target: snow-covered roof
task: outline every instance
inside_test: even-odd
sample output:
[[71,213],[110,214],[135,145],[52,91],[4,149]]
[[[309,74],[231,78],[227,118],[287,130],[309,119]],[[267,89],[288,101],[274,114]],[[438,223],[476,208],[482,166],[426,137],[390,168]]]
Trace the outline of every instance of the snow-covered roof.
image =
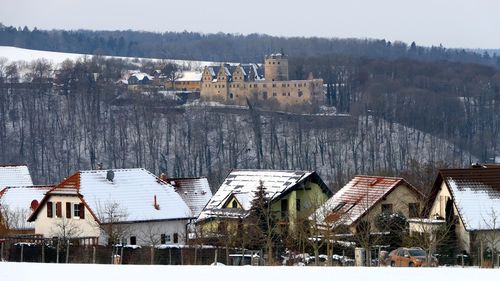
[[201,81],[203,73],[198,71],[185,71],[183,72],[182,73],[182,77],[181,77],[175,81]]
[[244,212],[249,210],[255,193],[261,182],[266,190],[267,197],[273,200],[278,198],[287,191],[295,186],[300,182],[314,173],[309,171],[288,171],[266,170],[233,170],[226,178],[215,194],[201,213],[197,220],[202,220],[213,217],[226,216],[231,217],[244,215],[241,209],[235,209],[225,208],[225,205],[232,194],[242,206]]
[[4,166],[0,166],[0,188],[11,186],[32,186],[33,184],[27,165],[6,165]]
[[209,185],[207,178],[173,178],[171,179],[167,179],[168,183],[175,187],[177,193],[181,196],[193,213],[193,217],[198,217],[201,212],[206,205],[212,197],[212,192]]
[[356,176],[319,208],[316,211],[310,218],[316,220],[320,224],[325,224],[333,226],[342,225],[350,225],[355,222],[367,213],[374,205],[391,192],[398,186],[405,185],[414,190],[419,194],[421,194],[409,184],[403,178],[369,176]]
[[34,224],[26,222],[29,216],[30,216],[34,208],[36,208],[43,198],[45,194],[52,186],[16,186],[14,187],[7,187],[0,191],[0,206],[3,212],[4,211],[12,212],[20,217],[16,222],[15,220],[13,227],[17,229],[27,229],[34,228]]
[[[78,172],[61,183],[47,194],[56,194],[67,191],[70,193],[75,190],[79,193],[98,219],[103,216],[103,211],[106,207],[116,203],[119,207],[126,215],[122,222],[166,220],[192,218],[193,216],[190,209],[181,197],[170,184],[164,182],[151,173],[144,169],[140,168],[133,169],[91,170]],[[155,199],[157,204],[158,208],[155,207]]]
[[481,167],[466,169],[449,169],[441,170],[437,180],[442,179],[448,187],[465,228],[469,231],[473,230],[500,229],[500,223],[497,221],[495,226],[492,218],[500,216],[500,167],[489,166],[491,167]]
[[143,78],[148,78],[148,80],[153,80],[154,78],[154,77],[147,74],[148,73],[138,72],[140,73],[135,73],[131,74],[130,78],[131,77],[135,77],[139,80],[137,81],[142,81],[145,79]]

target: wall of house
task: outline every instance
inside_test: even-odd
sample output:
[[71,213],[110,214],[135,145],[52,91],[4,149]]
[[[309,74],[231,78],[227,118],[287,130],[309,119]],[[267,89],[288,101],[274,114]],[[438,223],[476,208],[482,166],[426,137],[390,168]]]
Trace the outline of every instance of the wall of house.
[[[120,225],[124,232],[125,238],[127,244],[134,244],[134,238],[135,240],[135,245],[147,246],[154,245],[159,245],[163,242],[167,245],[186,245],[186,227],[188,227],[189,220],[173,220],[169,221],[141,222]],[[108,242],[104,234],[99,238],[100,244],[105,244]],[[163,233],[166,241],[160,241]],[[177,241],[174,241],[174,237],[177,233]]]
[[[200,91],[201,85],[201,81],[176,81],[175,80],[174,85],[175,90],[190,91]],[[172,83],[168,82],[166,83],[165,84],[165,88],[167,89],[171,88],[171,84]]]
[[[290,231],[295,231],[297,226],[297,221],[300,219],[306,218],[327,200],[328,200],[328,196],[323,191],[319,185],[315,183],[311,182],[306,182],[304,189],[297,189],[291,192],[284,197],[280,200],[275,202],[272,206],[272,212],[277,215],[278,218],[283,219],[287,219],[282,217],[281,216],[281,203],[283,200],[287,200],[287,209],[289,228]],[[297,208],[297,204],[300,200],[300,208]]]
[[[446,219],[446,204],[447,200],[452,198],[448,188],[445,182],[443,181],[440,187],[440,189],[432,205],[431,210],[429,214],[430,218],[434,218],[435,216],[439,216]],[[470,252],[470,233],[466,230],[464,225],[459,215],[458,209],[457,209],[455,204],[453,204],[454,214],[459,217],[455,232],[456,232],[458,245],[460,249],[465,251]]]
[[214,82],[210,81],[203,81],[201,85],[201,91],[200,95],[203,100],[210,100],[222,102],[227,104],[247,106],[247,99],[257,101],[274,102],[278,106],[286,106],[290,107],[295,106],[315,104],[324,102],[323,83],[323,79],[303,80],[274,81],[266,81],[262,80],[256,81],[238,81],[234,82],[220,81],[218,80]]
[[[376,227],[375,222],[376,217],[382,213],[382,205],[387,204],[392,204],[392,212],[397,213],[402,213],[405,217],[409,218],[409,203],[418,203],[422,204],[421,199],[418,195],[405,185],[399,185],[388,195],[383,199],[377,203],[365,214],[364,219],[370,222],[373,230],[378,231]],[[355,232],[356,226],[355,224],[350,227],[351,232]]]
[[[51,218],[47,217],[47,202],[42,206],[35,221],[35,233],[43,235],[45,237],[53,237],[61,232],[61,224],[63,223],[75,229],[76,233],[78,233],[77,237],[99,237],[100,231],[98,224],[87,208],[85,210],[85,218],[74,217],[73,212],[70,219],[66,218],[66,202],[70,202],[72,205],[72,213],[74,209],[74,204],[80,204],[81,200],[75,196],[52,195],[48,201],[53,202],[53,217]],[[56,217],[56,202],[61,202],[62,209],[62,215],[60,218]]]

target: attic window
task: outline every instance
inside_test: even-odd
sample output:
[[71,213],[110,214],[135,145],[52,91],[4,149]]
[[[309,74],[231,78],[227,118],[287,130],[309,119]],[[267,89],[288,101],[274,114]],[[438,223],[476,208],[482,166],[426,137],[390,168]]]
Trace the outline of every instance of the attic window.
[[332,209],[332,212],[338,212],[342,207],[346,205],[346,202],[342,202],[340,203]]

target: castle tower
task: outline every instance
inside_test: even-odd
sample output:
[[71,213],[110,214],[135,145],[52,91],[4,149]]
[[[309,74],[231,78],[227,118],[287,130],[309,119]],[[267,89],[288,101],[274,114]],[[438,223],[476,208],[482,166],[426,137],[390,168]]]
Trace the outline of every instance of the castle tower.
[[276,54],[266,55],[264,62],[265,80],[270,81],[284,81],[289,80],[288,69],[288,58],[283,54],[280,53]]

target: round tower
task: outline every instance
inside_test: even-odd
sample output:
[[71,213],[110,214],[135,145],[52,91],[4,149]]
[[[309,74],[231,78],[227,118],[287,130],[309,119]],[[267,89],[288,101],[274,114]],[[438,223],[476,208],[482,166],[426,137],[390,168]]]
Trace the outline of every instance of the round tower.
[[280,53],[276,54],[267,55],[264,62],[265,80],[270,81],[284,81],[289,80],[288,71],[288,60],[286,55]]

